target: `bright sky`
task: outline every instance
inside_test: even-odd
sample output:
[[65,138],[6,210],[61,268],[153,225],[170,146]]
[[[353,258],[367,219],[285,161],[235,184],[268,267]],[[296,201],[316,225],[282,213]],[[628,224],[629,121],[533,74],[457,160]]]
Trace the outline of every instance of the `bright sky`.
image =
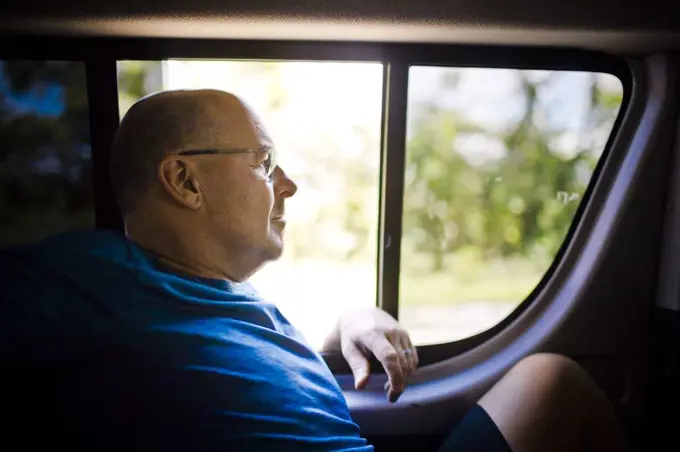
[[[480,68],[446,69],[439,67],[415,67],[410,69],[409,106],[423,102],[432,102],[450,110],[458,112],[467,119],[493,130],[504,130],[520,119],[524,111],[523,99],[518,94],[516,70]],[[542,121],[549,128],[564,131],[563,135],[552,143],[555,150],[569,156],[573,154],[592,131],[588,130],[585,123],[589,105],[591,74],[586,72],[562,71],[557,73],[549,85],[539,93],[539,105],[546,114]],[[488,158],[501,157],[505,152],[503,144],[483,134],[472,137],[464,137],[456,142],[456,147],[471,163],[482,162]],[[597,74],[598,83],[605,90],[622,91],[621,81],[611,74]],[[444,70],[462,74],[455,89],[446,94],[440,82]],[[545,80],[550,71],[526,71],[534,81]]]

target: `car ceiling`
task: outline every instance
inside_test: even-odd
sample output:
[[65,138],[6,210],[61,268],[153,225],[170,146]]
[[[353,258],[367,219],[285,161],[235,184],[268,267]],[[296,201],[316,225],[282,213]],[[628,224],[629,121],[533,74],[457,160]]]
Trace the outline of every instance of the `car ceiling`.
[[533,0],[348,0],[342,1],[320,0],[298,0],[291,2],[276,0],[116,0],[64,0],[57,2],[50,0],[7,0],[0,4],[0,33],[6,34],[199,38],[371,41],[392,42],[543,45],[556,46],[572,46],[623,53],[634,53],[669,49],[680,46],[680,15],[674,14],[668,2],[656,0],[548,0],[541,2]]

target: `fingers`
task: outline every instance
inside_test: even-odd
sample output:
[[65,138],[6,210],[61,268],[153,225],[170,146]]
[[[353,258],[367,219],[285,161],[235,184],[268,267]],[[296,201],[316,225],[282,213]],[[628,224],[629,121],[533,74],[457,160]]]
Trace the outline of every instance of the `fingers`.
[[406,362],[403,353],[399,353],[385,335],[377,333],[371,333],[370,337],[367,341],[367,345],[374,355],[383,366],[388,376],[388,381],[390,388],[388,395],[391,402],[395,402],[400,393],[404,391],[406,376],[404,371],[406,368]]
[[409,379],[412,373],[416,370],[418,361],[417,352],[411,343],[407,333],[398,334],[398,338],[394,341],[394,348],[402,359],[400,359],[400,363],[404,377],[404,385],[401,391],[392,388],[390,383],[388,380],[384,387],[387,392],[388,390],[388,399],[393,402],[397,400],[406,388]]
[[408,367],[408,375],[410,376],[416,370],[418,361],[417,351],[412,345],[407,335],[401,335],[401,345],[404,352],[405,359]]
[[411,372],[409,363],[399,340],[397,340],[392,344],[397,354],[399,360],[399,364],[403,375],[402,382],[403,382],[401,387],[395,387],[388,380],[387,384],[388,400],[393,403],[397,401],[406,388],[409,376]]
[[363,389],[367,383],[370,372],[369,361],[364,356],[355,344],[351,341],[346,341],[346,343],[342,344],[342,352],[345,359],[351,368],[355,382],[355,389]]
[[400,369],[401,367],[403,378],[403,383],[401,387],[392,387],[393,391],[400,393],[404,391],[407,385],[408,379],[411,373],[410,366],[407,357],[405,353],[405,349],[403,348],[399,339],[393,340],[395,341],[390,341],[393,345],[394,348],[397,353]]

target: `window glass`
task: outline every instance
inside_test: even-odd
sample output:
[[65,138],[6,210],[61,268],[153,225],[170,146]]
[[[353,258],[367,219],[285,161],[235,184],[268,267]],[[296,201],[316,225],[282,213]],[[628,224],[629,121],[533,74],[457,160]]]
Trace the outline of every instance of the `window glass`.
[[347,309],[360,306],[374,306],[376,302],[376,263],[379,189],[380,129],[382,101],[382,64],[368,63],[220,61],[170,60],[158,62],[122,61],[118,63],[118,74],[121,117],[134,101],[147,94],[164,89],[188,89],[209,88],[225,90],[240,96],[255,109],[264,121],[277,146],[280,164],[299,187],[297,194],[287,201],[285,247],[283,256],[279,261],[269,264],[251,279],[265,299],[275,303],[293,324],[299,328],[313,346],[319,347],[341,313]]
[[89,132],[88,105],[84,64],[79,62],[34,61],[0,61],[0,247],[30,242],[66,230],[94,225]]
[[582,72],[430,67],[411,67],[409,75],[407,148],[405,179],[399,318],[417,344],[443,343],[461,339],[486,330],[501,321],[534,289],[550,265],[563,241],[611,132],[622,101],[622,84],[612,75]]

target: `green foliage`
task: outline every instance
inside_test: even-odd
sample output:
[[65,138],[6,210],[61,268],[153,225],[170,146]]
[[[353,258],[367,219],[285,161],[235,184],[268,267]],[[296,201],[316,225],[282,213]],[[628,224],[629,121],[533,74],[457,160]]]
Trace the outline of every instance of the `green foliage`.
[[147,95],[163,89],[163,83],[162,66],[160,61],[123,61],[118,63],[117,73],[118,77],[119,105],[119,115],[121,119],[134,102]]
[[[564,238],[603,147],[581,147],[574,155],[566,157],[553,149],[552,142],[564,130],[552,130],[540,124],[539,97],[551,80],[533,81],[521,73],[517,73],[525,108],[521,119],[508,130],[498,131],[473,122],[436,102],[414,106],[420,115],[408,139],[404,207],[404,239],[407,257],[414,253],[430,255],[430,270],[437,272],[445,269],[445,256],[466,247],[475,247],[486,260],[516,256],[541,256],[545,259],[552,259]],[[593,129],[604,128],[604,133],[609,133],[621,102],[621,92],[604,92],[593,78],[590,92],[591,102],[588,122]],[[459,139],[472,135],[483,138],[489,143],[502,143],[503,154],[479,163],[464,157],[465,152],[458,148]],[[444,82],[442,88],[442,98],[452,86],[455,91],[457,85]],[[579,173],[585,171],[589,177],[579,179]]]

